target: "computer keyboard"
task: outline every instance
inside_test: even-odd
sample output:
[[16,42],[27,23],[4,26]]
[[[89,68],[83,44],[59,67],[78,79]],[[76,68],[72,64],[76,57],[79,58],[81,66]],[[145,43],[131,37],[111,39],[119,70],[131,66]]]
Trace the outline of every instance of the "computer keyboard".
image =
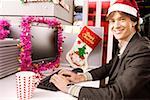
[[38,88],[49,90],[54,91],[59,91],[59,90],[53,83],[49,82],[49,81],[52,75],[53,77],[54,74],[58,74],[59,71],[55,72],[55,73],[51,75],[46,77],[47,78],[42,79],[37,87]]
[[[47,76],[47,77],[40,81],[39,85],[36,87],[39,88],[53,91],[59,91],[59,90],[53,83],[49,82],[50,79],[52,75],[57,74],[58,74],[59,71],[58,71],[53,74],[49,76]],[[80,68],[76,68],[72,70],[72,72],[79,73],[83,73],[83,70]]]
[[59,91],[59,90],[53,83],[49,82],[51,76],[49,76],[47,77],[42,80],[41,81],[37,87],[38,88],[49,90],[54,91]]

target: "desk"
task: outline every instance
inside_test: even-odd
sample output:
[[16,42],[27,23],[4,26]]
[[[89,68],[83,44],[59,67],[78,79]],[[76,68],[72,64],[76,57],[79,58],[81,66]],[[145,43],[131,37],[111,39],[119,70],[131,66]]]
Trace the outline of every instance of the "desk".
[[[0,79],[0,100],[17,100],[16,89],[16,85],[15,74],[12,75],[2,79]],[[43,90],[43,89],[36,88],[34,92],[33,97],[32,96],[31,100],[64,100],[65,97],[65,100],[76,100],[78,99],[68,94],[66,94],[60,91],[56,92],[47,90]],[[92,81],[88,82],[84,82],[77,85],[85,86],[98,87],[99,87],[99,81],[91,82]]]

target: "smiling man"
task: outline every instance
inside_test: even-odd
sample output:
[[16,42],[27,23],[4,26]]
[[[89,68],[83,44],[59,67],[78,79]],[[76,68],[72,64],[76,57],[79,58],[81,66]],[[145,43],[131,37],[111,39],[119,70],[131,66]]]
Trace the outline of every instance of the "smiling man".
[[[80,100],[149,100],[150,98],[150,42],[149,40],[145,38],[140,36],[139,31],[140,30],[139,25],[139,21],[140,21],[138,8],[136,3],[135,0],[119,0],[114,3],[114,4],[110,6],[109,11],[108,9],[107,19],[109,22],[109,29],[110,31],[118,41],[119,42],[118,47],[118,51],[115,56],[108,64],[100,66],[100,67],[92,70],[88,72],[81,74],[76,74],[68,70],[61,70],[58,75],[53,75],[50,81],[54,83],[60,90],[66,93],[68,93],[76,97]],[[96,80],[100,80],[107,77],[108,75],[109,79],[108,83],[105,87],[101,88],[83,87],[77,85],[73,85],[67,88],[67,84],[74,83],[82,82],[83,81]],[[69,77],[64,77],[63,74],[67,74],[71,76]]]

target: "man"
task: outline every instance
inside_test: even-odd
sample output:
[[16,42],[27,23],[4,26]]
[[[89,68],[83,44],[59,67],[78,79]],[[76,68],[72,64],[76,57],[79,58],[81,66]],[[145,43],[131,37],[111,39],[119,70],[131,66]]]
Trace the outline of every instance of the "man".
[[[120,50],[119,51],[113,59],[107,64],[100,67],[79,75],[67,70],[61,70],[58,75],[53,75],[50,81],[54,83],[60,90],[66,93],[68,93],[74,96],[78,97],[79,100],[144,100],[149,100],[150,98],[150,41],[145,38],[141,37],[139,33],[139,17],[138,8],[136,3],[135,0],[118,0],[112,5],[110,7],[108,11],[107,18],[109,22],[109,25],[110,31],[118,41],[119,42],[118,46]],[[70,82],[75,83],[91,80],[100,80],[106,77],[109,76],[109,81],[105,88],[101,88],[83,87],[75,85],[68,87],[67,88],[67,84],[70,84]],[[67,74],[71,76],[69,77],[64,77],[63,74]]]

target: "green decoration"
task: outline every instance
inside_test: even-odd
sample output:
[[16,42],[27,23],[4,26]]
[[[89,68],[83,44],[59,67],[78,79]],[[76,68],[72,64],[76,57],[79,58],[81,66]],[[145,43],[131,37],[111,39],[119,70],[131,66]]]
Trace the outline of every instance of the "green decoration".
[[21,4],[24,4],[24,0],[19,0],[23,3]]
[[48,0],[48,2],[52,2],[52,0]]
[[79,52],[79,56],[82,57],[84,56],[85,53],[86,55],[85,51],[86,47],[84,46],[86,46],[85,44],[82,48],[78,48]]

